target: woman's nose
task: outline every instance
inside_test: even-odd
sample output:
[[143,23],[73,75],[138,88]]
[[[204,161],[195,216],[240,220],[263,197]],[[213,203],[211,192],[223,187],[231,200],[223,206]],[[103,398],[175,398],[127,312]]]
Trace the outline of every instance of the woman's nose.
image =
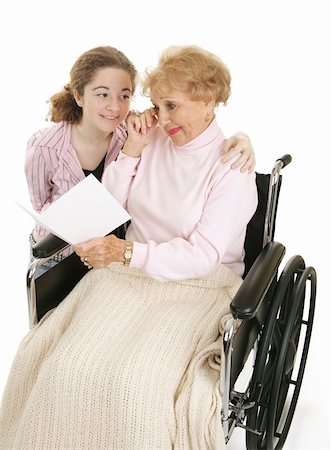
[[120,104],[118,100],[116,99],[109,99],[108,103],[107,104],[107,109],[113,111],[119,111],[120,109]]
[[158,112],[158,121],[161,126],[164,127],[170,122],[169,116],[167,112],[168,111],[166,111],[159,109]]

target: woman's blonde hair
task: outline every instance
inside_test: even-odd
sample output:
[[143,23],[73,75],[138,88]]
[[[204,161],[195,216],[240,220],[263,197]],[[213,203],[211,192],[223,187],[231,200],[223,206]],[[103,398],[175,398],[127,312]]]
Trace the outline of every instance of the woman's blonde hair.
[[220,103],[226,104],[228,98],[231,92],[231,76],[229,70],[219,57],[197,46],[171,46],[162,53],[156,68],[146,70],[144,80],[142,84],[142,94],[149,97],[156,93],[165,95],[170,90],[176,90],[186,93],[191,94],[193,100],[203,100],[207,101],[214,100],[216,105]]

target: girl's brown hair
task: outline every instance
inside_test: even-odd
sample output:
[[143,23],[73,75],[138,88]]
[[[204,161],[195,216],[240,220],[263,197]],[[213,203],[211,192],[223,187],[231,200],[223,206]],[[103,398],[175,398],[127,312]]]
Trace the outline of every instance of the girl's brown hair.
[[132,84],[132,93],[135,93],[137,70],[133,64],[122,52],[111,46],[103,46],[94,48],[83,53],[75,62],[70,72],[70,82],[59,92],[53,95],[50,99],[49,119],[54,122],[66,121],[70,123],[78,123],[82,116],[82,108],[77,105],[74,97],[73,92],[83,95],[85,86],[92,80],[97,70],[104,68],[111,67],[123,70],[129,74]]

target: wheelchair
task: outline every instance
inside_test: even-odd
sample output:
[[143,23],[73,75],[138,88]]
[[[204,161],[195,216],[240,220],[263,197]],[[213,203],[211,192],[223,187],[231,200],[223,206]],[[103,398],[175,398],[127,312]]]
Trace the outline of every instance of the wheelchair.
[[[285,155],[277,160],[270,174],[255,173],[258,192],[258,207],[247,228],[245,243],[245,271],[242,284],[230,305],[232,316],[226,324],[221,351],[222,357],[220,385],[223,401],[221,420],[226,443],[230,440],[233,430],[237,427],[245,429],[247,450],[278,450],[283,448],[295,411],[305,370],[313,324],[316,294],[316,270],[312,267],[307,267],[302,256],[298,255],[291,257],[281,271],[280,267],[285,254],[284,244],[274,241],[274,236],[278,202],[282,180],[281,170],[292,161],[291,155]],[[30,327],[34,327],[46,313],[60,303],[88,270],[74,253],[69,256],[40,277],[35,278],[36,271],[42,264],[67,247],[67,243],[53,235],[49,235],[33,246],[32,251],[36,259],[30,266],[27,273],[27,287]],[[238,389],[238,382],[242,373],[249,365],[251,376],[243,389]],[[125,224],[112,232],[122,239],[127,229]]]

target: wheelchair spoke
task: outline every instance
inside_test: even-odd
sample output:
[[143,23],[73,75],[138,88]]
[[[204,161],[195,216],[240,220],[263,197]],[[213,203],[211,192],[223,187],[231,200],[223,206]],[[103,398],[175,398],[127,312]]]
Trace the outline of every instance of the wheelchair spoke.
[[[258,351],[251,383],[251,387],[256,386],[252,391],[251,401],[257,402],[254,408],[247,411],[247,421],[246,442],[248,450],[282,450],[292,420],[301,384],[311,331],[316,289],[315,273],[313,268],[305,269],[304,262],[300,256],[296,256],[289,261],[279,279],[273,300],[270,302],[270,306],[259,342]],[[309,317],[307,321],[303,319],[305,307],[305,284],[308,278],[312,280]],[[297,370],[296,360],[299,349],[301,353],[298,374],[293,372]],[[302,332],[304,336],[304,348],[301,350]],[[251,431],[256,430],[258,434]]]

